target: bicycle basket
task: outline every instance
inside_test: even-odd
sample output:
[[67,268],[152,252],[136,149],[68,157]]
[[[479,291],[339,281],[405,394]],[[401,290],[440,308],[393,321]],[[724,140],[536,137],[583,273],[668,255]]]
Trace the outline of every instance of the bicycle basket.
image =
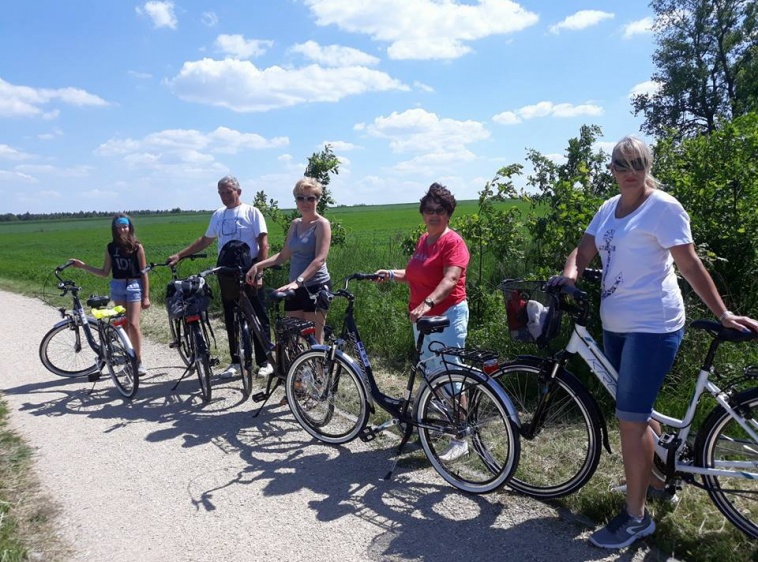
[[166,297],[165,301],[166,307],[169,317],[176,319],[192,315],[199,314],[208,309],[212,295],[210,289],[204,279],[200,277],[191,277],[184,280],[171,281],[166,288]]
[[562,312],[560,308],[558,294],[544,291],[544,281],[527,281],[506,279],[499,285],[504,297],[509,333],[512,340],[517,341],[545,345],[559,334],[561,325]]

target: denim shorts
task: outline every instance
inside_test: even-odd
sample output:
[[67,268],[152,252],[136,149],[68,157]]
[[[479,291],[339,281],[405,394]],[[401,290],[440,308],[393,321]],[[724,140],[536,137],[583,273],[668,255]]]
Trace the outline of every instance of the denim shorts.
[[[435,356],[433,352],[429,351],[428,347],[431,342],[439,342],[431,347],[446,346],[463,348],[465,344],[469,314],[469,308],[466,300],[450,307],[440,315],[450,319],[450,325],[441,332],[430,334],[424,339],[421,355],[422,360],[432,358],[425,363],[428,373],[433,373],[444,368],[443,360],[438,356]],[[413,326],[414,346],[418,336],[418,331],[414,322]],[[447,360],[451,363],[461,363],[458,357],[452,357]]]
[[111,300],[117,303],[120,302],[142,302],[142,284],[140,279],[112,279],[110,283],[110,294]]
[[616,397],[616,416],[620,421],[647,422],[650,418],[654,404],[665,377],[672,367],[676,354],[683,337],[684,328],[668,333],[618,333],[603,331],[604,353],[619,374]]

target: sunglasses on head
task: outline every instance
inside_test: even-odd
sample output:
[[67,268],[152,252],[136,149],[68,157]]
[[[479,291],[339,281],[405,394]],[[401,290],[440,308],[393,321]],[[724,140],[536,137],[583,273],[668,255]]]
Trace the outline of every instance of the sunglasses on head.
[[301,202],[307,201],[309,202],[313,202],[318,201],[319,198],[316,196],[309,196],[299,195],[295,197],[296,201]]
[[447,214],[447,212],[445,208],[441,207],[437,207],[433,208],[429,207],[425,207],[423,210],[423,214],[430,215],[443,215]]
[[637,158],[628,162],[623,160],[614,159],[611,165],[612,169],[618,172],[624,172],[632,170],[637,171],[644,171],[646,166],[646,162],[641,158]]

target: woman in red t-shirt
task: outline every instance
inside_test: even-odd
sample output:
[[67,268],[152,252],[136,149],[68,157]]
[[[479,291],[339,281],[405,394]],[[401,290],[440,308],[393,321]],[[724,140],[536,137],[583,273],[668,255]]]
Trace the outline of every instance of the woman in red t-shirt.
[[[427,360],[426,366],[429,373],[443,368],[442,361],[428,350],[429,343],[437,341],[446,346],[464,347],[469,313],[466,295],[466,270],[470,256],[465,242],[459,234],[449,228],[449,222],[456,206],[456,200],[448,188],[434,182],[425,195],[421,198],[419,210],[426,226],[426,232],[420,237],[413,255],[405,269],[377,270],[383,281],[396,281],[408,283],[410,288],[409,315],[414,331],[414,342],[418,335],[415,323],[421,316],[447,316],[450,320],[450,326],[440,333],[429,335],[422,349],[422,360]],[[441,460],[452,460],[468,453],[468,447],[465,441],[452,440],[449,450],[440,455]]]

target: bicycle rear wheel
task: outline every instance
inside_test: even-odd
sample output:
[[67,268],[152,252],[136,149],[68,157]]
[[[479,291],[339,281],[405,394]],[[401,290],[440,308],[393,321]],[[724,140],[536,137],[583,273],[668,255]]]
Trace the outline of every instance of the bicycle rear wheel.
[[342,444],[353,440],[365,426],[369,417],[368,401],[365,389],[359,375],[347,361],[337,355],[333,361],[328,358],[329,350],[317,350],[313,349],[302,353],[295,358],[288,372],[285,387],[289,405],[294,416],[303,429],[316,439],[331,444]]
[[248,398],[252,392],[253,370],[253,351],[250,330],[247,321],[241,314],[238,318],[237,327],[238,348],[237,352],[239,356],[242,374],[243,392],[244,398]]
[[170,347],[175,348],[179,354],[185,366],[189,367],[191,364],[192,355],[189,337],[185,330],[183,320],[170,318],[169,323],[172,339]]
[[201,394],[203,401],[208,402],[211,400],[211,382],[212,372],[210,364],[210,355],[208,343],[206,340],[203,330],[199,321],[190,323],[192,334],[194,366],[199,382]]
[[463,370],[451,370],[440,374],[420,388],[416,409],[416,420],[422,448],[435,469],[447,482],[465,492],[481,494],[497,490],[507,482],[518,464],[519,454],[519,438],[508,416],[508,409],[501,396],[502,390],[488,381],[482,381]]
[[[708,493],[714,503],[727,519],[740,530],[754,539],[758,539],[758,442],[752,439],[746,430],[719,405],[711,412],[698,433],[695,443],[695,453],[698,466],[734,472],[735,477],[703,475],[703,482]],[[758,388],[754,388],[738,394],[731,403],[732,408],[743,416],[747,425],[755,434],[758,430]]]
[[139,386],[138,367],[136,356],[127,335],[124,330],[108,325],[105,327],[106,341],[106,363],[111,378],[120,394],[129,399],[133,398],[136,394]]
[[[80,377],[99,370],[97,351],[91,348],[84,332],[84,328],[75,324],[70,318],[66,323],[53,328],[43,337],[39,349],[39,356],[42,363],[49,371],[56,375],[66,377]],[[89,319],[88,324],[94,339],[99,342],[99,337],[97,329],[97,322],[93,319]]]
[[[520,433],[521,455],[519,466],[508,485],[515,490],[535,498],[550,499],[565,496],[581,488],[595,473],[601,454],[601,416],[593,399],[577,379],[567,371],[561,370],[552,381],[538,364],[523,363],[506,365],[493,375],[513,402],[522,424]],[[544,405],[536,420],[535,413],[539,404]]]

